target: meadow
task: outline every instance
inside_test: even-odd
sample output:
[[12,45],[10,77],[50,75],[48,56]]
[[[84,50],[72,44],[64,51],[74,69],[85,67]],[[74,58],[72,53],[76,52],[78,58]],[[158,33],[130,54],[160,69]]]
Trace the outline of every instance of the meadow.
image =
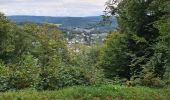
[[34,89],[28,89],[17,91],[12,91],[1,93],[0,94],[0,100],[166,100],[170,99],[170,90],[169,88],[157,89],[145,87],[138,86],[136,87],[131,87],[116,85],[103,85],[99,86],[75,86],[62,89],[54,91],[38,91]]

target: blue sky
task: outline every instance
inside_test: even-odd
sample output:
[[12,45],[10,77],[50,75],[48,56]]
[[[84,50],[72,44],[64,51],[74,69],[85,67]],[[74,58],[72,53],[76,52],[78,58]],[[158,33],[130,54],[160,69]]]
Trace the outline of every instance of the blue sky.
[[45,16],[93,16],[100,15],[102,14],[104,9],[105,9],[105,2],[108,0],[0,0],[0,12],[2,12],[6,14],[7,15],[28,15]]

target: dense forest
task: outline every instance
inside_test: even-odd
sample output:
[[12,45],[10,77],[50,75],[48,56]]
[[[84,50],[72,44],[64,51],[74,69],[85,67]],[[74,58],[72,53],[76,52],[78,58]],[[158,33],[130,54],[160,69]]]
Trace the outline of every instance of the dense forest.
[[[87,90],[92,87],[94,93],[98,93],[96,87],[100,88],[100,93],[94,95],[94,100],[99,100],[100,94],[108,94],[105,99],[100,99],[103,100],[113,100],[115,95],[110,95],[113,87],[110,85],[117,85],[119,89],[122,86],[123,91],[128,92],[126,88],[133,89],[130,87],[137,87],[160,88],[162,89],[169,88],[170,82],[170,5],[170,0],[110,0],[105,4],[107,5],[103,19],[104,23],[109,23],[109,18],[115,15],[118,21],[118,26],[115,32],[110,32],[103,43],[99,43],[94,45],[84,44],[80,44],[72,45],[72,47],[68,46],[68,43],[61,30],[54,25],[50,24],[38,24],[28,23],[20,25],[10,21],[4,14],[0,13],[0,92],[15,91],[26,89],[35,89],[36,91],[53,90],[58,90],[74,86],[80,86]],[[120,94],[121,98],[115,100],[124,100],[123,94]],[[78,96],[72,98],[78,100],[83,100]],[[156,100],[168,100],[168,97],[162,98]],[[63,90],[63,94],[67,91],[73,92],[71,89],[69,90]],[[128,97],[124,99],[134,100]],[[161,90],[161,93],[166,93],[165,91]],[[50,99],[41,99],[39,100],[52,100]],[[102,85],[106,85],[106,87],[100,87]],[[141,93],[140,98],[144,92],[138,92]],[[129,92],[132,96],[134,93]],[[170,91],[166,90],[169,94]],[[162,95],[166,96],[166,94],[162,94]]]

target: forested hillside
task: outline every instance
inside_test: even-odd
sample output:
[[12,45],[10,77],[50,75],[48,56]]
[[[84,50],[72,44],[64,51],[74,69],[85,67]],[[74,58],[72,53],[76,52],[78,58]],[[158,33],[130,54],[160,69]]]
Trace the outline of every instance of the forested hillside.
[[[59,24],[63,26],[61,27],[79,27],[84,28],[92,26],[94,27],[95,26],[100,26],[98,25],[102,19],[102,17],[101,16],[97,16],[81,17],[58,17],[42,16],[8,16],[8,18],[12,21],[20,24],[21,23],[30,22],[42,24],[43,23],[48,23]],[[116,18],[114,17],[111,18],[112,24],[108,26],[106,27],[108,27],[112,26],[113,28],[117,26]]]
[[[45,23],[41,24],[33,23],[24,23],[19,25],[15,22],[11,22],[4,14],[0,13],[0,99],[9,100],[13,100],[13,98],[17,100],[28,100],[31,98],[37,100],[51,100],[58,99],[65,100],[69,99],[74,100],[121,100],[166,100],[170,99],[169,95],[170,93],[170,44],[170,0],[109,0],[106,4],[105,16],[102,17],[103,24],[108,24],[111,17],[117,17],[118,25],[114,32],[110,31],[106,37],[100,41],[96,40],[95,43],[84,43],[81,36],[87,40],[92,38],[88,35],[84,37],[85,33],[82,31],[83,35],[75,35],[78,39],[72,37],[68,31],[67,34],[63,34],[59,27],[54,24]],[[83,22],[84,22],[82,18],[81,22],[70,22],[78,25]],[[93,37],[97,37],[99,35],[95,35],[93,30]]]

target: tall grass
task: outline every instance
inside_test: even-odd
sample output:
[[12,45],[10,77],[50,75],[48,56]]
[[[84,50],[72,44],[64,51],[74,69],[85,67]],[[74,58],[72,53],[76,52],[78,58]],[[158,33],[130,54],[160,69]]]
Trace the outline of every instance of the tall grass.
[[145,87],[133,87],[119,86],[107,85],[103,85],[101,86],[78,86],[67,88],[62,89],[57,91],[43,91],[39,92],[35,90],[31,89],[29,89],[18,91],[11,91],[3,93],[0,93],[0,100],[169,100],[170,98],[170,89],[153,89]]

